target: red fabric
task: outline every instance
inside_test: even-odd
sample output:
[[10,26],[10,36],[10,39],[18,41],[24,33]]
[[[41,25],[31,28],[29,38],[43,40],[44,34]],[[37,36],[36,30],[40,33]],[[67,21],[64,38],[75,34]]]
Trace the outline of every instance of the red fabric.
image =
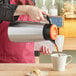
[[[8,33],[8,27],[10,23],[5,21],[3,21],[0,25],[0,63],[34,63],[35,62],[34,53],[34,43],[14,43],[10,41],[9,42],[7,31]],[[18,20],[23,21],[27,20],[28,21],[32,19],[28,18],[28,16],[20,16]],[[17,0],[11,0],[12,5],[13,4],[17,4],[14,2]],[[26,4],[26,0],[24,0],[25,2]]]
[[[18,21],[33,21],[28,15],[22,15],[22,16],[19,16]],[[10,1],[11,4],[18,4],[18,0],[12,0]],[[28,0],[19,0],[22,1],[26,5],[26,4]],[[30,3],[31,5],[34,5],[34,3],[32,2],[32,0],[30,0]],[[35,20],[34,21],[35,21]]]

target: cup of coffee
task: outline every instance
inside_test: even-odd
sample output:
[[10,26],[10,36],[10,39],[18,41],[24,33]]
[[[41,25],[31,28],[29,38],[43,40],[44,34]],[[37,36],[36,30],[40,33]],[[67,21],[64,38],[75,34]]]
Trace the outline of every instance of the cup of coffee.
[[[67,65],[72,62],[72,56],[71,55],[68,55],[63,53],[59,53],[59,55],[58,55],[58,53],[56,53],[51,55],[51,60],[53,65],[53,69],[54,71],[65,71],[66,64]],[[60,56],[59,56],[60,55]]]

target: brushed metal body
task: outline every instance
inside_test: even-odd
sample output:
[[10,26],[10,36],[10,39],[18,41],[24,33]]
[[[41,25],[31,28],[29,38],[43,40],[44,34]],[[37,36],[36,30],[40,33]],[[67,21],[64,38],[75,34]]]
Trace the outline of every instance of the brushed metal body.
[[32,41],[36,42],[34,41],[40,41],[44,40],[43,35],[43,28],[45,24],[38,23],[30,22],[18,22],[14,24],[11,25],[13,26],[9,26],[8,29],[8,36],[10,40],[10,41],[15,42],[34,42]]

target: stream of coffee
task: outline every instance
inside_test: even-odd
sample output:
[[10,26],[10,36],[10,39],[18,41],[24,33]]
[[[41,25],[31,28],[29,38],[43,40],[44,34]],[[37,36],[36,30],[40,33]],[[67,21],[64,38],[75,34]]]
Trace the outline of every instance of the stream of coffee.
[[55,47],[57,51],[58,55],[59,56],[60,56],[58,47],[56,43],[55,42]]

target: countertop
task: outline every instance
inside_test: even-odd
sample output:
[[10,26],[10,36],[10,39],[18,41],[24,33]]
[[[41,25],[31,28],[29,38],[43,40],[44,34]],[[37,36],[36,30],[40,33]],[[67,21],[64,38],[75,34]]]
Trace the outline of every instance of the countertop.
[[43,71],[47,71],[48,72],[48,76],[76,76],[76,64],[70,64],[66,66],[66,70],[63,72],[53,71],[52,68],[52,64],[47,64],[49,63],[45,64],[0,64],[0,76],[26,76],[26,73],[30,71],[35,68],[38,68]]
[[76,38],[64,38],[64,45],[63,50],[76,50]]

